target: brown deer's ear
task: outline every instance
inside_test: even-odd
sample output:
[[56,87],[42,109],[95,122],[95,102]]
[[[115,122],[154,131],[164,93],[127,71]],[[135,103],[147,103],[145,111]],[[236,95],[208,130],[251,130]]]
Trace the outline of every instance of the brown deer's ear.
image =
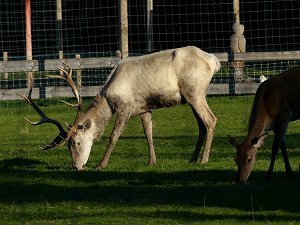
[[238,143],[235,138],[234,138],[229,135],[227,135],[228,137],[229,143],[233,145],[235,148],[238,144]]
[[82,127],[84,132],[91,128],[91,121],[92,120],[88,119],[82,124]]
[[257,148],[262,146],[264,144],[265,140],[267,137],[267,133],[264,133],[264,134],[258,137],[253,137],[255,138],[251,139],[251,142],[252,146]]
[[258,143],[259,139],[258,137],[255,137],[251,139],[251,144],[252,146]]

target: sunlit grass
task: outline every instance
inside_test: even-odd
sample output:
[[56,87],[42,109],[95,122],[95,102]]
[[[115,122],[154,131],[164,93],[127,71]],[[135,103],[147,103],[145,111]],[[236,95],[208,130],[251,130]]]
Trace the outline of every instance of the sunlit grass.
[[[72,170],[70,155],[66,147],[57,148],[45,152],[38,149],[39,141],[50,141],[57,133],[56,128],[50,125],[32,127],[23,120],[24,115],[32,120],[38,120],[36,113],[23,102],[2,102],[0,110],[1,141],[0,162],[0,214],[2,224],[297,224],[300,219],[300,181],[297,172],[300,160],[298,149],[300,143],[298,134],[300,124],[296,122],[291,123],[288,132],[287,141],[295,176],[291,178],[284,177],[284,167],[280,154],[276,162],[273,180],[269,184],[263,181],[269,164],[271,143],[273,136],[270,132],[266,145],[259,150],[255,167],[248,184],[244,185],[235,184],[236,168],[233,160],[234,148],[228,144],[227,137],[228,133],[241,140],[246,134],[248,119],[253,99],[252,95],[234,98],[224,97],[212,97],[208,99],[210,106],[218,118],[218,122],[209,162],[204,164],[188,162],[194,149],[198,134],[196,122],[188,105],[153,111],[154,131],[154,140],[157,158],[157,165],[149,167],[147,144],[139,118],[132,118],[112,154],[107,168],[102,171],[95,169],[105,150],[114,121],[110,122],[102,138],[95,142],[85,171],[77,172]],[[54,100],[38,101],[42,108],[51,117],[72,123],[75,115],[74,110]]]

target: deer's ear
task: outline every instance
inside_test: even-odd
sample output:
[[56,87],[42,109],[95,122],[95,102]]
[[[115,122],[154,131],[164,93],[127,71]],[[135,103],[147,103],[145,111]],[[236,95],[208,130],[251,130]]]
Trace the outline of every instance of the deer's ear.
[[228,139],[230,144],[232,144],[235,148],[238,144],[238,143],[235,138],[234,138],[229,135],[228,134]]
[[91,128],[91,121],[92,120],[88,119],[82,124],[82,127],[84,132]]
[[264,134],[259,137],[254,137],[251,141],[252,146],[256,148],[260,147],[264,144],[265,140],[267,137],[267,133]]

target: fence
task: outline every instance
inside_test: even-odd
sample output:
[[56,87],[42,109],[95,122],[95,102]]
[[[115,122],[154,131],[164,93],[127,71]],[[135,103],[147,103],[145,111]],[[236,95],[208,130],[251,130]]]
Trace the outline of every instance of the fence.
[[190,45],[196,45],[204,50],[215,54],[223,64],[223,69],[214,78],[210,87],[209,94],[219,95],[230,94],[245,94],[254,93],[259,84],[259,75],[271,76],[289,67],[297,65],[300,58],[299,43],[300,24],[299,19],[299,1],[292,0],[288,1],[221,1],[167,0],[163,1],[155,0],[107,0],[95,1],[72,0],[42,1],[34,0],[16,1],[2,0],[0,4],[1,16],[0,26],[1,48],[3,55],[0,65],[1,78],[0,83],[0,100],[20,99],[15,93],[17,88],[19,92],[26,92],[26,73],[34,73],[35,83],[34,98],[62,97],[71,96],[71,92],[62,82],[44,77],[61,66],[59,59],[64,59],[76,72],[77,82],[81,89],[83,96],[93,96],[99,92],[99,85],[102,85],[110,71],[121,58],[145,54],[163,49],[174,48]]

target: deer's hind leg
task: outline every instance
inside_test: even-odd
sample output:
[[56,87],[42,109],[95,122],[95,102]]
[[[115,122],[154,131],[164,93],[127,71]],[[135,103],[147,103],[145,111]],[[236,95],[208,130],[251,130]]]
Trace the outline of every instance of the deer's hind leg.
[[205,135],[207,134],[206,128],[203,122],[199,116],[198,115],[194,108],[192,108],[192,110],[197,121],[198,125],[198,131],[199,133],[198,138],[195,149],[189,162],[197,162],[200,153],[201,147],[205,139]]
[[191,159],[190,162],[196,162],[198,159],[200,152],[201,147],[205,139],[205,146],[201,161],[201,163],[205,163],[208,162],[210,151],[211,145],[213,138],[215,128],[217,121],[217,119],[209,107],[207,103],[205,98],[201,98],[200,100],[198,99],[197,101],[187,100],[190,104],[198,124],[199,133],[197,143]]

